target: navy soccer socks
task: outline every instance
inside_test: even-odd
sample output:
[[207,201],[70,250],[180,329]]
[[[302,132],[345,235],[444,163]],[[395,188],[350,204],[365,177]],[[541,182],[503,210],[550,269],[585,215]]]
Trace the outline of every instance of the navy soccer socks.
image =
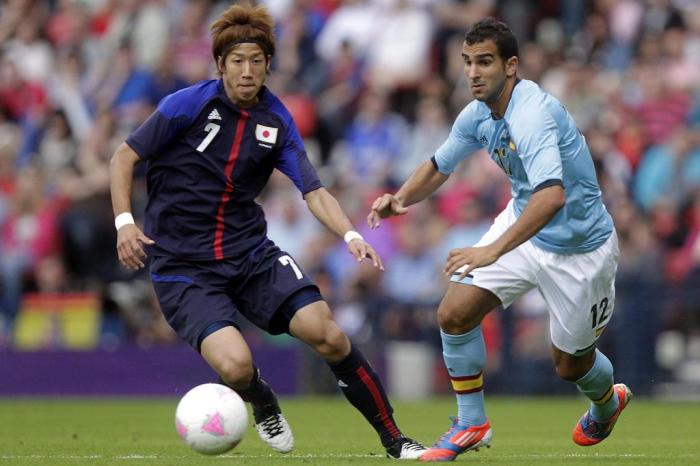
[[402,435],[393,418],[393,410],[378,376],[362,353],[353,346],[349,354],[344,359],[337,363],[328,363],[338,382],[338,385],[350,403],[358,409],[379,434],[381,442],[386,448]]
[[[273,405],[277,406],[277,400],[274,393],[270,387],[261,377],[259,368],[254,366],[253,376],[249,385],[246,389],[234,389],[245,402],[249,402],[254,407],[261,408],[267,406]],[[227,385],[220,377],[219,379],[219,383]]]

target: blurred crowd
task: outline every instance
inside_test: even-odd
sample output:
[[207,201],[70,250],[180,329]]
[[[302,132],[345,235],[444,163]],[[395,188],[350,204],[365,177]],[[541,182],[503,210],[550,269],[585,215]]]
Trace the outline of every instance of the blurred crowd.
[[[342,243],[313,220],[291,183],[276,172],[260,199],[266,210],[270,236],[314,276],[343,326],[360,342],[381,338],[438,341],[434,311],[446,284],[441,272],[449,249],[474,244],[509,198],[508,180],[484,153],[473,156],[451,177],[437,195],[373,232],[362,226],[371,200],[379,193],[396,189],[416,166],[431,156],[448,134],[454,117],[471,99],[464,77],[461,49],[465,29],[489,14],[508,22],[520,41],[520,74],[559,98],[576,120],[592,151],[608,211],[613,215],[621,243],[618,312],[629,314],[625,321],[648,322],[654,337],[673,335],[681,350],[657,349],[670,369],[681,357],[700,356],[700,3],[694,0],[260,0],[275,17],[278,50],[267,85],[281,97],[293,115],[322,179],[384,259],[386,272],[354,263]],[[0,330],[0,347],[10,343],[23,292],[90,292],[102,297],[103,331],[146,344],[175,341],[153,302],[146,272],[131,273],[117,265],[109,188],[109,160],[116,146],[154,110],[161,97],[214,74],[208,25],[231,2],[208,0],[7,0],[0,5]],[[537,324],[516,326],[518,353],[546,353],[546,323],[537,297],[528,297],[515,304],[513,313]],[[142,175],[134,187],[135,215],[143,211],[145,191]],[[624,301],[643,289],[654,299]],[[498,317],[490,341],[499,341]]]

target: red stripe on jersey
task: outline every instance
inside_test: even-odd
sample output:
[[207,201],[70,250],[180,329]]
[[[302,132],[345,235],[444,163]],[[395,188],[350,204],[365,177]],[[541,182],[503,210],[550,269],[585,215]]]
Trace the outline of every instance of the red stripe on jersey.
[[222,243],[225,224],[224,215],[225,209],[230,199],[234,189],[232,175],[240,150],[244,129],[249,116],[248,112],[243,111],[238,121],[234,138],[224,172],[226,181],[226,186],[222,194],[216,217],[217,223],[215,232],[214,245],[215,259],[220,260],[224,258]]
[[359,367],[356,372],[362,382],[369,391],[380,414],[380,419],[393,438],[396,438],[400,436],[400,432],[392,420],[388,412],[387,407],[379,390],[371,376],[367,372],[364,367]]

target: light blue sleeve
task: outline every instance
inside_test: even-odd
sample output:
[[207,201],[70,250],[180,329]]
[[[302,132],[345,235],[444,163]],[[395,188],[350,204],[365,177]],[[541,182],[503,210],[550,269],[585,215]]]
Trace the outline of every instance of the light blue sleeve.
[[554,118],[547,112],[536,108],[530,110],[525,116],[512,123],[511,135],[516,146],[518,156],[521,158],[530,186],[532,190],[542,183],[549,180],[563,180],[563,172],[560,152],[558,144],[558,128]]
[[472,104],[464,108],[455,121],[450,134],[445,142],[438,149],[435,154],[435,159],[439,171],[444,174],[448,175],[454,171],[456,167],[462,160],[476,151],[482,148],[482,146],[474,135],[476,123]]

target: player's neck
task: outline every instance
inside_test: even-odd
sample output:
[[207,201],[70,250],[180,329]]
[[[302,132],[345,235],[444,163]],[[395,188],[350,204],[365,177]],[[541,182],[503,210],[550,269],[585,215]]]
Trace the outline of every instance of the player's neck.
[[515,75],[514,77],[507,79],[505,84],[496,99],[491,103],[487,103],[488,106],[494,119],[501,119],[505,114],[512,95],[513,90],[518,79]]

